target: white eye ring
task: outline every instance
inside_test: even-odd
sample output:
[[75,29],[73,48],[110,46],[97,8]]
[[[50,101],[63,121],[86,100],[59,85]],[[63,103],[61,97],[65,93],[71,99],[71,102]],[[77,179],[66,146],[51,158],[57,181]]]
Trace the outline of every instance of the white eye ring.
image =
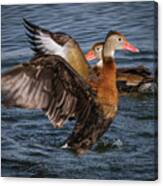
[[101,51],[101,48],[96,48],[97,53],[98,52]]

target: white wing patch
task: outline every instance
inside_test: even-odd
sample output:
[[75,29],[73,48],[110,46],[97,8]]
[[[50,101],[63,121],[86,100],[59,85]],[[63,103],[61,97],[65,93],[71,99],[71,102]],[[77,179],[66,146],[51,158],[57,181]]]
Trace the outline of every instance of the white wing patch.
[[59,32],[57,33],[53,33],[49,31],[31,23],[25,19],[23,19],[24,21],[24,25],[26,29],[28,32],[26,33],[29,39],[29,41],[32,47],[31,48],[34,52],[38,53],[40,52],[46,54],[55,55],[59,55],[64,58],[65,58],[66,54],[64,53],[67,51],[67,47],[65,45],[71,37],[68,35],[64,33]]
[[39,48],[44,52],[47,54],[61,54],[63,51],[63,47],[57,43],[51,38],[49,34],[42,33],[41,31],[38,31],[39,35],[35,36],[37,38],[41,40],[39,41],[38,42],[39,46],[36,46]]

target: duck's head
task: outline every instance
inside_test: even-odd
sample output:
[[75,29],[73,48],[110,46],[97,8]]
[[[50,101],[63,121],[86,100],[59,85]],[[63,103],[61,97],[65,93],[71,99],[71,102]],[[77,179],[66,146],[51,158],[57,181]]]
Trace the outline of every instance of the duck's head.
[[89,61],[96,59],[100,60],[102,57],[102,53],[104,42],[97,42],[99,43],[95,43],[87,53],[85,56],[88,62]]
[[[96,43],[88,52],[86,55],[86,59],[89,61],[97,58],[98,59],[102,59],[102,50],[105,56],[109,56],[113,57],[116,50],[126,50],[135,53],[139,52],[139,49],[135,47],[131,44],[128,41],[125,36],[118,32],[114,31],[110,31],[107,35],[105,41],[105,42]],[[104,47],[104,52],[103,50]]]
[[113,57],[116,50],[125,50],[129,51],[133,53],[135,53],[139,52],[139,49],[134,46],[128,42],[128,41],[125,36],[118,32],[114,31],[110,31],[107,35],[105,41],[104,47],[103,48],[103,52],[104,56],[108,56]]

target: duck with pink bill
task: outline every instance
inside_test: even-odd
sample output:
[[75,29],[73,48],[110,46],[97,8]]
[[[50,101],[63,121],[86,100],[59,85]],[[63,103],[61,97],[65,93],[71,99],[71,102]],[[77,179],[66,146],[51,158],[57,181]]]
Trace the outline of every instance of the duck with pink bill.
[[[117,68],[117,83],[119,92],[124,94],[127,93],[145,93],[152,92],[157,88],[157,84],[155,83],[155,79],[149,69],[142,65],[138,65],[140,66],[132,67],[125,67]],[[98,60],[98,62],[93,66],[93,70],[99,77],[101,70],[102,66],[103,68],[102,53],[104,42],[96,42],[87,53],[85,56],[87,60],[87,61]],[[139,52],[139,49],[130,44],[125,43],[124,48],[126,50],[128,50],[136,53]],[[109,53],[114,53],[109,51]],[[119,32],[118,36],[120,34]]]
[[[33,58],[28,62],[17,65],[5,72],[1,76],[1,84],[3,99],[3,104],[8,107],[17,107],[29,109],[38,109],[43,111],[47,116],[49,120],[55,128],[63,127],[65,123],[70,117],[75,116],[76,124],[68,138],[65,141],[62,148],[67,148],[79,155],[86,153],[98,140],[107,130],[116,116],[118,108],[119,97],[116,82],[116,62],[112,54],[119,50],[124,50],[124,42],[128,42],[124,36],[113,32],[109,32],[105,39],[102,56],[103,66],[101,69],[101,78],[96,77],[92,80],[90,76],[87,80],[78,73],[76,69],[71,66],[71,61],[67,62],[62,56],[53,54],[47,54],[41,53]],[[61,40],[56,40],[60,43],[63,38],[64,41],[63,35]],[[45,31],[44,35],[48,34]],[[113,53],[108,53],[109,50]],[[53,35],[54,38],[57,35]],[[121,37],[121,40],[117,39]],[[77,43],[74,39],[73,41]]]

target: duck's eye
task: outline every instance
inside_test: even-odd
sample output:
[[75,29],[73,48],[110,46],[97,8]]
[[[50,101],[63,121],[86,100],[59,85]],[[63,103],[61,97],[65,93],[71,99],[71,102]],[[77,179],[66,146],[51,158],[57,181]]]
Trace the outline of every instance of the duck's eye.
[[119,41],[122,41],[122,38],[118,38]]

